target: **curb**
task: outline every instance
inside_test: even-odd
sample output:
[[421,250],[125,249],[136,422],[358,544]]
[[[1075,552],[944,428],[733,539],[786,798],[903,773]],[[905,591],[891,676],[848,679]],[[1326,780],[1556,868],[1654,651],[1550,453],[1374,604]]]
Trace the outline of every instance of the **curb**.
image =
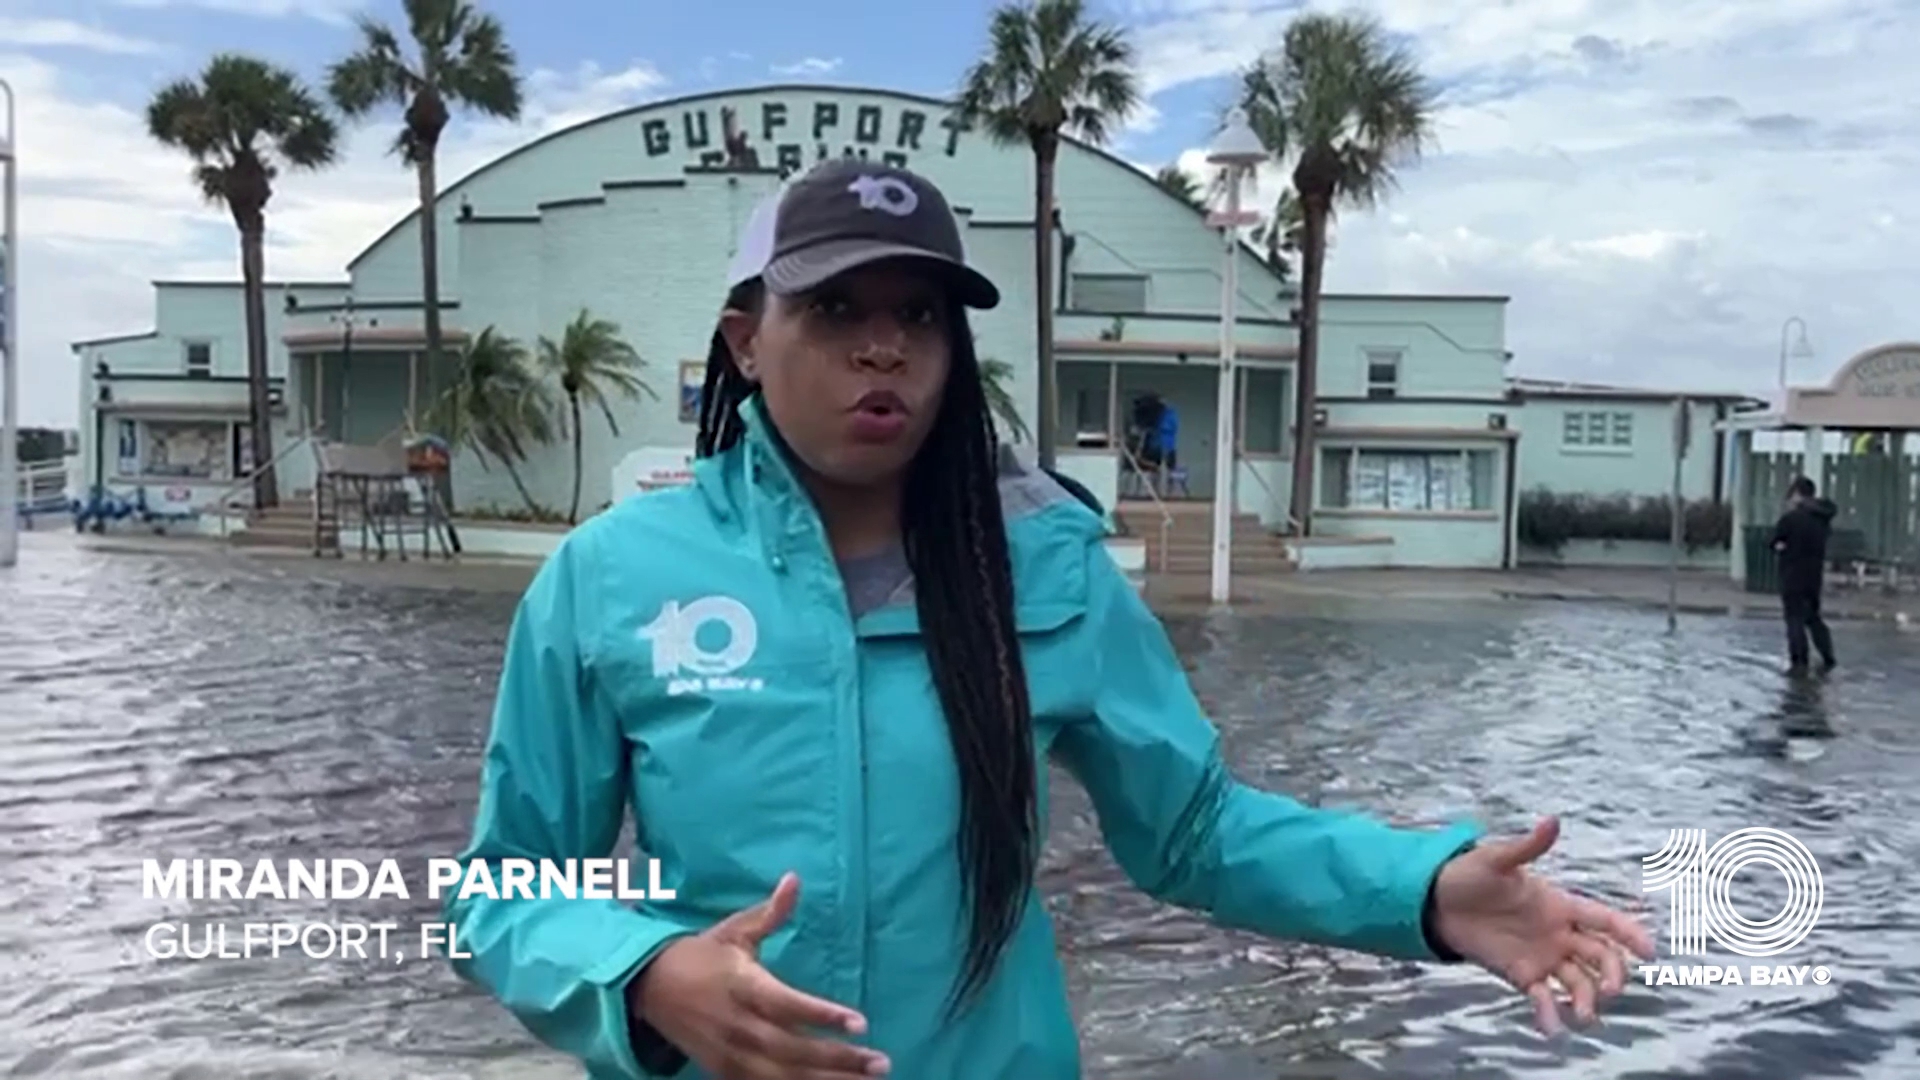
[[[1495,594],[1506,600],[1596,604],[1663,612],[1669,607],[1665,601],[1601,595],[1499,590]],[[1674,606],[1676,611],[1687,614],[1741,618],[1780,618],[1778,605],[1733,603],[1715,604],[1681,602]],[[1839,622],[1880,622],[1905,624],[1909,620],[1920,621],[1920,615],[1902,611],[1870,612],[1842,609],[1828,609],[1821,613],[1827,620]]]

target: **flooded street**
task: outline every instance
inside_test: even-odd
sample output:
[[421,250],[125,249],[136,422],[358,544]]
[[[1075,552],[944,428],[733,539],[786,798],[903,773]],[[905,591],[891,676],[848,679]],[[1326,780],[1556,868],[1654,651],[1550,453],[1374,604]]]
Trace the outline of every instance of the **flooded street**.
[[[1362,807],[1412,821],[1472,813],[1501,830],[1523,830],[1537,812],[1563,815],[1564,838],[1545,866],[1557,879],[1621,903],[1640,903],[1640,859],[1664,846],[1669,829],[1782,828],[1812,848],[1825,875],[1824,914],[1809,940],[1781,962],[1829,965],[1832,984],[1778,987],[1631,987],[1596,1030],[1550,1042],[1533,1033],[1525,1000],[1479,972],[1397,964],[1226,933],[1144,898],[1110,862],[1083,794],[1058,775],[1045,882],[1067,954],[1090,1077],[1180,1080],[1524,1078],[1753,1080],[1920,1077],[1920,634],[1868,623],[1835,625],[1844,668],[1822,686],[1794,691],[1778,673],[1783,637],[1774,621],[1688,618],[1671,638],[1660,614],[1569,605],[1394,606],[1356,614],[1182,619],[1171,626],[1243,778],[1318,804]],[[579,1077],[439,961],[152,960],[142,941],[148,926],[170,918],[393,920],[407,929],[440,916],[416,869],[463,846],[512,592],[376,587],[296,561],[104,553],[30,536],[18,568],[0,573],[0,1077],[464,1080]],[[140,897],[143,857],[402,859],[415,899],[176,906]],[[1764,920],[1785,894],[1776,875],[1759,870],[1739,878],[1742,914]],[[1650,921],[1665,929],[1664,897],[1653,896]]]

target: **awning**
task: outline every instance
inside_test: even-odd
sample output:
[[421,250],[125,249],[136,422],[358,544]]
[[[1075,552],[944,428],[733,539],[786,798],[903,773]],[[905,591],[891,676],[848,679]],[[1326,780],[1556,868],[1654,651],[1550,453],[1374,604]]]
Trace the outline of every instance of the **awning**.
[[[98,405],[102,413],[121,418],[136,419],[140,418],[184,421],[201,420],[229,422],[244,422],[250,417],[249,408],[245,402],[235,405],[201,404],[178,405],[162,403],[132,403],[109,402]],[[272,410],[275,416],[285,415],[285,406],[277,406]]]
[[[356,355],[362,352],[396,352],[407,353],[426,350],[425,329],[416,327],[388,328],[361,328],[353,329],[350,346]],[[290,331],[282,335],[282,340],[292,354],[346,352],[347,336],[345,328],[334,326],[320,329]],[[443,345],[457,346],[465,343],[469,337],[465,331],[457,328],[443,328],[442,333]]]

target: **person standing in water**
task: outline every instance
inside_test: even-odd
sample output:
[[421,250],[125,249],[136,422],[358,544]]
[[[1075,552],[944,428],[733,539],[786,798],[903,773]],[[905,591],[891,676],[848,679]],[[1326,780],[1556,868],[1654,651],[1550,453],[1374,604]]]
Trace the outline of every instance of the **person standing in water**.
[[1821,658],[1823,671],[1831,671],[1837,664],[1830,631],[1820,612],[1831,524],[1838,507],[1830,499],[1818,497],[1816,485],[1809,477],[1796,477],[1789,489],[1786,509],[1777,522],[1772,544],[1778,560],[1778,577],[1788,641],[1789,674],[1806,674],[1810,661],[1809,639]]
[[1114,859],[1139,889],[1232,927],[1403,959],[1475,963],[1510,982],[1554,1030],[1564,996],[1582,1022],[1625,983],[1624,953],[1653,957],[1653,941],[1636,919],[1556,887],[1528,869],[1557,841],[1551,816],[1520,838],[1492,838],[1472,822],[1420,829],[1313,807],[1235,780],[1163,628],[1107,553],[1098,517],[1046,475],[999,453],[966,314],[998,304],[998,287],[965,261],[958,224],[941,192],[920,175],[858,160],[816,166],[762,206],[742,240],[710,350],[691,485],[626,499],[570,533],[527,589],[511,626],[465,863],[608,857],[632,807],[637,849],[658,862],[664,888],[633,908],[611,900],[450,895],[445,906],[465,952],[451,961],[546,1043],[580,1059],[596,1080],[656,1077],[1078,1080],[1081,1052],[1051,923],[1034,879],[1048,824],[1045,759],[1060,762],[1089,792]]

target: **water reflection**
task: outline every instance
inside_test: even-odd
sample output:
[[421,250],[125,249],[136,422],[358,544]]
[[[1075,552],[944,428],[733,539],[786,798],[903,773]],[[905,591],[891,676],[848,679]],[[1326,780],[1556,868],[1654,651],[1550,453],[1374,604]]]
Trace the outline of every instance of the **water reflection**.
[[[1602,1027],[1549,1043],[1530,1033],[1526,1005],[1487,978],[1226,933],[1138,894],[1109,860],[1083,792],[1056,775],[1055,825],[1043,871],[1084,1028],[1089,1076],[1123,1078],[1649,1078],[1908,1077],[1920,1074],[1920,916],[1915,899],[1919,662],[1912,637],[1861,625],[1838,628],[1850,666],[1824,680],[1785,680],[1771,621],[1689,620],[1670,638],[1661,617],[1609,610],[1406,605],[1304,610],[1284,618],[1193,618],[1169,628],[1242,776],[1320,805],[1364,806],[1412,822],[1470,813],[1512,830],[1549,811],[1567,822],[1549,871],[1616,903],[1639,904],[1638,864],[1675,828],[1783,827],[1813,848],[1826,875],[1825,913],[1800,962],[1829,964],[1840,977],[1826,987],[1633,988]],[[512,594],[376,587],[306,565],[92,554],[34,538],[0,590],[0,874],[0,1059],[17,1077],[487,1080],[578,1076],[438,965],[267,960],[163,964],[146,958],[140,936],[156,920],[243,915],[246,903],[165,906],[140,900],[139,859],[164,856],[424,858],[457,850],[470,820],[474,773]],[[273,918],[433,920],[432,901],[275,904]],[[1779,882],[1742,880],[1758,917],[1778,906]]]

